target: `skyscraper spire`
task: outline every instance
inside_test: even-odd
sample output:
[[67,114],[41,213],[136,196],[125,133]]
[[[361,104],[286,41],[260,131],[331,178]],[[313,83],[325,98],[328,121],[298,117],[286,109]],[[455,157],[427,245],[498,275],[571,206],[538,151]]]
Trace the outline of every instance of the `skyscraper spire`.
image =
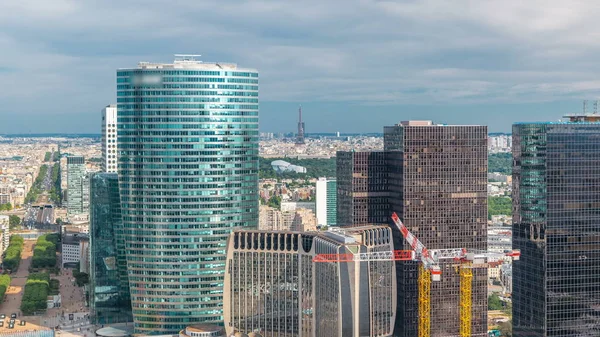
[[305,125],[303,121],[302,120],[302,109],[300,104],[299,109],[299,115],[298,130],[296,144],[299,145],[305,144],[304,135],[305,137]]

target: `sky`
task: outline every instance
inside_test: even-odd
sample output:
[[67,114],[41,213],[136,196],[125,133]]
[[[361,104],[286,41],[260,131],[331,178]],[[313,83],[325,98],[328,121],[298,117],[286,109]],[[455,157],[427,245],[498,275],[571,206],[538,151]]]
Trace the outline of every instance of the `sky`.
[[318,0],[289,1],[273,0],[101,0],[20,0],[0,2],[0,133],[100,133],[100,109],[116,100],[116,69],[135,67],[139,61],[171,62],[174,54],[201,54],[204,61],[234,62],[242,67],[257,68],[260,73],[260,130],[268,132],[290,132],[296,129],[298,105],[302,105],[307,132],[382,132],[382,126],[409,119],[429,119],[440,123],[489,125],[489,132],[510,132],[512,122],[556,120],[566,113],[582,111],[582,101],[598,99],[600,92],[600,61],[600,30],[594,28],[600,15],[600,1],[477,0]]

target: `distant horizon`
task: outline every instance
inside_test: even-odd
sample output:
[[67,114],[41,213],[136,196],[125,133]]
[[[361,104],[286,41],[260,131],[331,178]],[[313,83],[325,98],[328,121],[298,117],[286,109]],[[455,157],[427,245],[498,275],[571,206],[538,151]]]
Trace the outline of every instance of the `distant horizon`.
[[[0,133],[0,137],[9,138],[17,138],[23,136],[23,138],[42,138],[55,137],[78,138],[97,138],[101,137],[102,133],[22,133],[6,134]],[[358,132],[340,132],[340,137],[345,136],[354,136],[358,135],[363,136],[384,137],[382,132],[366,132],[362,133]],[[337,132],[322,132],[320,133],[306,133],[305,136],[309,138],[324,136],[335,136]],[[499,132],[488,132],[488,136],[503,135],[511,135],[511,133]],[[259,131],[262,133],[287,134],[293,133],[295,135],[296,133],[291,132],[263,131]]]

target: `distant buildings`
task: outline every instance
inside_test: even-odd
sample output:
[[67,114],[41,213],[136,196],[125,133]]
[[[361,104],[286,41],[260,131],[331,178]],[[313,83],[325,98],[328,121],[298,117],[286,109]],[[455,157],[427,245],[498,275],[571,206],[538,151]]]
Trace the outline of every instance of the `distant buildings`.
[[227,249],[227,272],[225,278],[224,315],[226,331],[228,336],[237,331],[243,333],[257,332],[266,337],[295,336],[357,337],[362,336],[391,336],[395,319],[396,281],[393,261],[349,262],[312,262],[317,254],[343,254],[363,252],[389,251],[393,249],[391,228],[384,226],[370,226],[323,232],[234,231],[230,236]]
[[102,163],[101,168],[103,172],[117,172],[117,105],[107,105],[102,111]]
[[276,160],[271,163],[271,165],[273,169],[276,173],[291,172],[300,173],[305,173],[307,172],[305,167],[289,164],[291,163],[281,160]]
[[497,135],[493,136],[488,136],[488,149],[489,153],[511,152],[512,143],[512,135]]
[[[97,324],[107,324],[131,321],[130,294],[127,271],[127,266],[121,209],[121,204],[118,186],[117,173],[95,173],[91,179],[91,189],[90,230],[91,255],[90,266],[90,303],[93,321]],[[149,289],[154,285],[147,285]]]
[[303,231],[316,230],[317,222],[314,212],[310,209],[302,208],[297,208],[290,210],[282,211],[272,207],[261,205],[260,207],[259,222],[258,230],[281,230],[290,231],[288,230]]
[[67,215],[69,216],[87,213],[87,209],[84,208],[84,191],[89,191],[89,188],[86,188],[85,177],[86,171],[84,159],[82,156],[71,156],[67,158]]
[[568,116],[569,122],[519,123],[513,125],[513,211],[513,248],[522,250],[520,260],[513,263],[512,277],[513,297],[513,335],[518,336],[593,336],[599,335],[600,319],[600,169],[600,125],[597,114],[596,115]]
[[256,228],[258,224],[258,88],[258,71],[227,63],[201,62],[192,55],[176,55],[176,60],[171,64],[140,62],[137,67],[117,70],[118,148],[118,175],[122,204],[124,230],[135,331],[140,334],[174,334],[193,324],[212,324],[222,322],[223,282],[225,274],[226,242],[230,232],[237,228]]
[[339,226],[358,226],[370,224],[386,224],[391,214],[389,208],[386,156],[384,152],[337,152],[337,210],[336,221]]
[[337,183],[335,178],[319,178],[316,184],[316,213],[318,225],[336,226],[337,222]]
[[10,217],[5,215],[0,215],[0,257],[2,254],[7,248],[9,244],[10,238]]

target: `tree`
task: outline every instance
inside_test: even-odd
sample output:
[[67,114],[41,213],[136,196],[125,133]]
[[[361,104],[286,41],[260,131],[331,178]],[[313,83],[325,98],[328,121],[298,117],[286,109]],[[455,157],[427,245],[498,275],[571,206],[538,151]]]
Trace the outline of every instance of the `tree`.
[[488,159],[488,172],[496,172],[509,175],[512,174],[512,153],[495,153],[493,154],[489,154]]
[[10,215],[9,218],[9,225],[10,229],[13,229],[21,224],[21,218],[16,215]]
[[270,208],[271,207],[279,209],[281,206],[281,200],[282,200],[280,196],[273,196],[268,200],[267,204]]
[[504,308],[503,303],[499,297],[496,293],[494,293],[488,297],[488,310],[501,310]]

